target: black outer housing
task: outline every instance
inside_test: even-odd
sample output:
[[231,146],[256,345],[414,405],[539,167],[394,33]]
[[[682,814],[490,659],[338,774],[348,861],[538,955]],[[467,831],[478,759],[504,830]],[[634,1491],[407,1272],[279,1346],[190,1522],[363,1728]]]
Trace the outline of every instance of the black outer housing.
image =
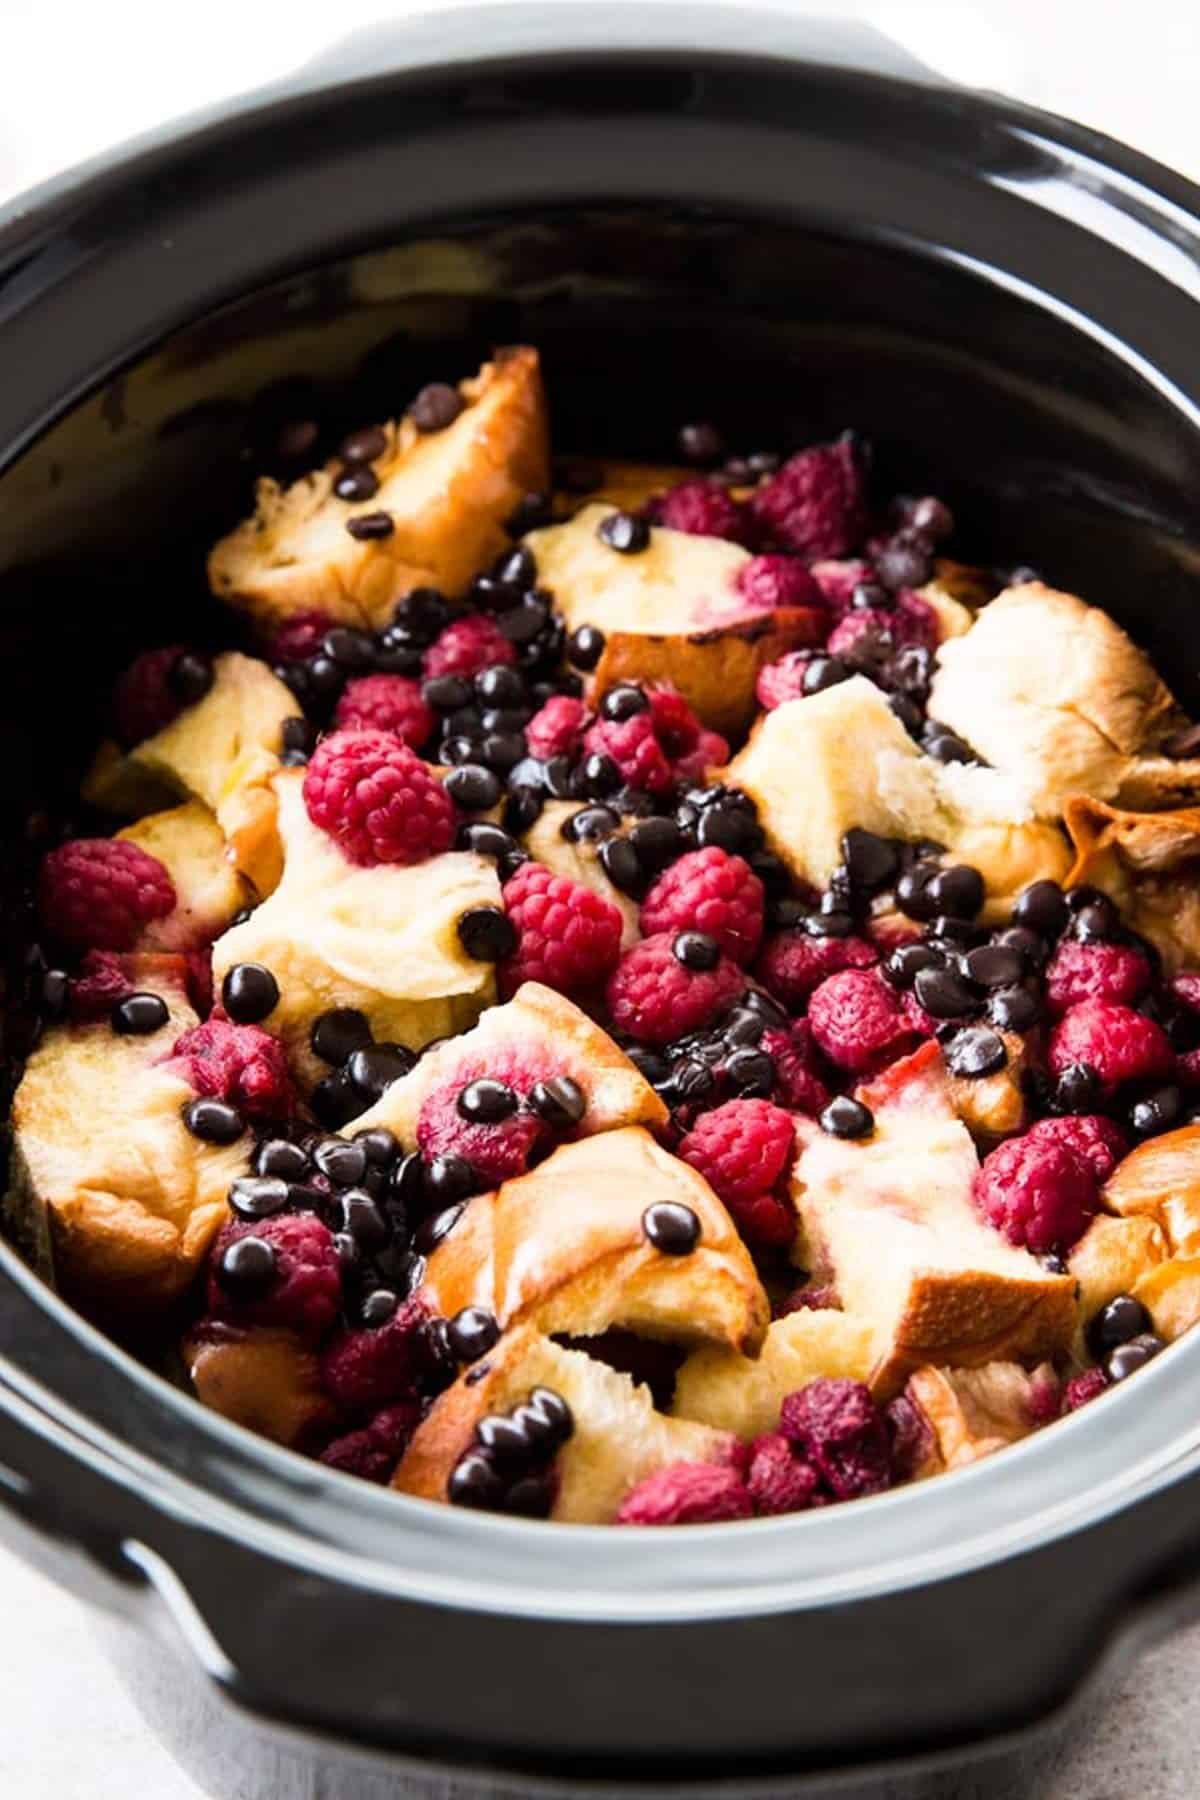
[[[1151,647],[1186,702],[1197,700],[1197,190],[1100,136],[1019,106],[894,73],[894,57],[761,17],[615,8],[605,15],[609,43],[553,46],[566,15],[477,15],[350,48],[344,64],[47,188],[0,219],[0,636],[6,652],[5,767],[15,812],[58,779],[70,790],[96,728],[97,671],[152,629],[169,570],[173,613],[203,629],[196,553],[245,501],[246,367],[267,378],[291,366],[296,315],[320,327],[303,360],[356,420],[491,342],[527,338],[545,346],[559,443],[662,454],[679,419],[712,409],[741,443],[802,441],[853,421],[878,442],[881,461],[949,495],[967,547],[1034,563],[1114,610]],[[0,1253],[0,1507],[17,1547],[101,1605],[124,1662],[179,1684],[178,1734],[208,1686],[237,1703],[221,1729],[261,1767],[247,1793],[399,1794],[456,1767],[485,1791],[796,1784],[928,1756],[964,1756],[1053,1717],[1078,1695],[1118,1636],[1185,1610],[1200,1570],[1198,1435],[1188,1397],[1200,1343],[1186,1341],[1113,1397],[985,1466],[833,1514],[666,1534],[570,1530],[433,1510],[325,1473],[205,1414],[66,1309],[6,1248]],[[483,251],[492,274],[446,292],[431,270],[434,240]],[[361,280],[390,267],[393,289],[363,350]],[[367,253],[413,243],[403,274]],[[27,673],[53,667],[55,703]],[[299,1733],[275,1762],[273,1726]],[[175,1702],[146,1701],[168,1731]],[[885,73],[836,65],[872,57]]]

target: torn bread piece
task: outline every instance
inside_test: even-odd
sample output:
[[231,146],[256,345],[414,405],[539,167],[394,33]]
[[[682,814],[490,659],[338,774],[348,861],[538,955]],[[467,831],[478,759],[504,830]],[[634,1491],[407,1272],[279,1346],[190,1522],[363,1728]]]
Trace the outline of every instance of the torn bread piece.
[[[466,1306],[484,1306],[503,1328],[528,1321],[546,1333],[595,1338],[614,1327],[679,1344],[712,1343],[752,1354],[762,1343],[769,1316],[765,1294],[748,1253],[722,1204],[701,1176],[664,1150],[639,1126],[626,1126],[562,1146],[533,1169],[468,1203],[462,1229],[452,1230],[429,1258],[424,1291],[440,1313],[450,1317]],[[646,1227],[647,1213],[654,1207],[686,1208],[698,1230],[694,1248],[682,1253],[657,1246]]]
[[922,1477],[969,1465],[1025,1437],[1057,1415],[1060,1382],[1052,1366],[1048,1362],[1031,1371],[1014,1362],[996,1360],[970,1370],[923,1366],[912,1373],[904,1393],[918,1408],[933,1432],[928,1456],[914,1474]]
[[261,1326],[240,1327],[209,1319],[187,1336],[181,1352],[198,1401],[231,1421],[288,1448],[304,1447],[337,1424],[337,1410],[321,1384],[319,1354],[288,1330]]
[[828,629],[829,613],[821,607],[770,608],[748,602],[738,591],[738,575],[751,559],[748,551],[726,540],[653,526],[647,547],[634,556],[615,552],[597,533],[614,508],[589,503],[568,522],[530,533],[523,541],[535,560],[539,585],[551,592],[570,632],[586,624],[602,630],[606,647],[590,679],[589,694],[598,695],[620,681],[673,683],[707,727],[728,735],[742,731],[755,711],[755,685],[759,668],[793,648],[820,642]]
[[1110,895],[1120,908],[1125,923],[1155,944],[1170,971],[1200,961],[1200,806],[1156,813],[1124,811],[1083,795],[1072,795],[1065,803],[1064,822],[1076,853],[1068,878],[1070,885],[1090,884]]
[[1149,1214],[1118,1217],[1098,1212],[1070,1253],[1067,1267],[1077,1286],[1078,1331],[1074,1348],[1075,1357],[1081,1364],[1090,1360],[1083,1335],[1090,1320],[1119,1295],[1135,1292],[1139,1283],[1170,1256],[1166,1233]]
[[875,1117],[875,1131],[863,1140],[844,1140],[826,1134],[812,1121],[797,1119],[799,1152],[792,1179],[792,1196],[803,1228],[801,1259],[817,1279],[833,1284],[847,1313],[870,1321],[874,1330],[872,1389],[882,1398],[896,1392],[911,1369],[924,1362],[971,1366],[1003,1358],[1033,1360],[1055,1355],[1069,1345],[1075,1325],[1074,1284],[1068,1276],[1052,1274],[1027,1251],[1009,1244],[976,1212],[971,1195],[979,1160],[967,1129],[955,1115],[939,1047],[931,1042],[856,1091]]
[[757,1358],[711,1345],[694,1350],[677,1373],[672,1414],[733,1432],[746,1439],[777,1430],[780,1408],[786,1396],[820,1377],[867,1380],[874,1362],[875,1331],[871,1321],[831,1308],[798,1310],[771,1323]]
[[[623,921],[621,952],[631,947],[641,937],[638,902],[617,888],[609,878],[600,859],[598,843],[588,839],[574,840],[563,837],[563,825],[582,809],[579,801],[550,800],[544,805],[538,818],[521,839],[531,855],[555,873],[580,883],[617,907]],[[637,820],[626,818],[618,835],[622,835]]]
[[1200,1126],[1190,1125],[1143,1142],[1119,1163],[1102,1190],[1102,1204],[1117,1217],[1109,1223],[1124,1226],[1130,1234],[1137,1225],[1146,1230],[1147,1244],[1156,1243],[1151,1234],[1157,1231],[1164,1246],[1164,1254],[1146,1257],[1140,1269],[1132,1263],[1122,1272],[1129,1285],[1120,1291],[1131,1292],[1149,1311],[1156,1333],[1171,1342],[1200,1320]]
[[[410,416],[382,426],[382,452],[367,464],[379,486],[367,501],[343,501],[333,490],[342,465],[335,460],[283,489],[271,479],[258,482],[256,513],[213,548],[208,563],[209,582],[216,596],[251,614],[265,631],[299,613],[317,613],[335,622],[376,627],[385,624],[396,601],[415,587],[432,586],[454,597],[510,543],[504,526],[526,494],[549,487],[548,425],[537,352],[528,346],[497,350],[492,361],[457,388],[462,410],[444,430],[420,432]],[[357,518],[383,514],[391,524],[384,534],[356,537],[346,527]]]
[[579,1351],[562,1348],[527,1325],[507,1333],[482,1362],[467,1370],[434,1404],[410,1442],[391,1481],[394,1489],[411,1496],[443,1502],[457,1462],[474,1445],[476,1428],[486,1416],[509,1412],[538,1388],[547,1388],[567,1402],[573,1431],[555,1458],[556,1490],[549,1518],[560,1522],[599,1524],[613,1521],[627,1493],[649,1474],[678,1461],[717,1462],[733,1459],[737,1443],[730,1433],[663,1415],[654,1408],[649,1389]]
[[226,839],[213,813],[198,800],[145,816],[116,834],[118,838],[134,843],[164,865],[176,892],[176,907],[164,919],[152,921],[143,931],[139,948],[183,951],[206,944],[222,933],[252,897],[251,887],[226,858]]

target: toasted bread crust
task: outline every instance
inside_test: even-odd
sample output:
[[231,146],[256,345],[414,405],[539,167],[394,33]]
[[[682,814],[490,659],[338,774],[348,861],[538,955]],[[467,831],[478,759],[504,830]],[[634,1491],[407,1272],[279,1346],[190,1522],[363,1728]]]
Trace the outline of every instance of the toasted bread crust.
[[181,1351],[199,1401],[228,1419],[283,1446],[296,1447],[336,1424],[336,1409],[321,1385],[319,1356],[288,1331],[260,1328],[248,1331],[218,1325],[211,1321],[184,1341]]
[[1076,855],[1067,879],[1069,885],[1087,884],[1100,888],[1118,902],[1127,923],[1155,943],[1170,971],[1200,961],[1200,885],[1195,878],[1200,868],[1200,807],[1190,806],[1163,812],[1138,812],[1123,810],[1081,794],[1067,799],[1063,819]]

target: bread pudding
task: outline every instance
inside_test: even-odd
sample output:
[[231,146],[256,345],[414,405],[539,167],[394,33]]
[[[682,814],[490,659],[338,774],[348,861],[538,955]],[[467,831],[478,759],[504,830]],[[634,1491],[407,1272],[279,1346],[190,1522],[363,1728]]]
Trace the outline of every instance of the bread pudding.
[[5,970],[10,1232],[71,1300],[229,1419],[340,1472],[438,1503],[577,1524],[675,1525],[801,1513],[955,1470],[1099,1401],[1200,1319],[1200,735],[1143,652],[1108,615],[1032,572],[973,565],[941,498],[876,493],[860,439],[726,457],[713,425],[682,427],[679,462],[606,461],[555,486],[537,350],[500,348],[476,375],[397,396],[290,486],[265,476],[206,564],[223,650],[152,644],[116,677],[72,830],[32,817],[11,911],[26,923]]

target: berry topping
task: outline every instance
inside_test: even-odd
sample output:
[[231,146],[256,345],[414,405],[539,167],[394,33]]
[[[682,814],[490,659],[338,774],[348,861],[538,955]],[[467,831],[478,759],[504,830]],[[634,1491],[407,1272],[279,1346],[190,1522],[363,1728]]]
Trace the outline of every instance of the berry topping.
[[744,507],[718,482],[698,476],[671,488],[655,501],[650,509],[656,523],[665,528],[686,533],[727,539],[736,542],[745,542],[753,524]]
[[787,1028],[772,1028],[765,1031],[760,1041],[760,1049],[770,1056],[774,1065],[777,1095],[780,1102],[791,1110],[815,1117],[827,1106],[830,1096],[819,1069],[808,1020],[797,1020]]
[[1111,1119],[1103,1115],[1073,1115],[1065,1117],[1043,1119],[1033,1125],[1027,1135],[1033,1142],[1062,1144],[1088,1161],[1098,1185],[1105,1183],[1129,1150],[1128,1140],[1119,1126]]
[[214,1017],[184,1033],[175,1044],[170,1056],[183,1062],[183,1075],[199,1095],[227,1102],[250,1117],[279,1118],[294,1112],[297,1103],[281,1041],[255,1025],[239,1025],[221,1017]]
[[641,905],[640,922],[644,934],[692,929],[707,935],[727,954],[743,965],[753,958],[762,936],[764,897],[763,884],[742,858],[714,846],[685,854],[657,879]]
[[855,1075],[875,1071],[910,1047],[921,1033],[900,998],[876,969],[849,968],[829,977],[814,990],[809,1003],[808,1018],[814,1042],[823,1055],[839,1068]]
[[[173,645],[140,654],[119,678],[114,688],[113,707],[116,736],[125,747],[131,747],[154,735],[172,722],[187,703],[187,663],[180,676],[179,667],[186,657],[189,664],[193,661],[182,645]],[[208,665],[208,681],[211,686],[211,665]]]
[[552,695],[524,728],[529,754],[544,761],[558,755],[574,757],[580,749],[591,715],[582,700],[568,695]]
[[795,1127],[790,1113],[764,1099],[735,1099],[701,1115],[679,1145],[678,1156],[702,1174],[730,1212],[743,1235],[751,1245],[763,1247],[788,1245],[795,1234],[795,1216],[786,1194],[795,1146]]
[[436,714],[422,697],[420,684],[414,680],[397,674],[375,674],[360,677],[350,682],[343,691],[335,713],[335,724],[340,729],[362,728],[393,734],[415,751],[429,740],[436,726]]
[[753,557],[739,569],[736,585],[739,594],[750,606],[773,609],[820,606],[824,603],[821,590],[807,567],[795,557],[772,554]]
[[414,1295],[394,1310],[378,1326],[340,1331],[328,1345],[321,1362],[322,1385],[342,1412],[365,1417],[410,1398],[422,1377],[429,1371],[432,1355],[427,1330],[430,1313],[424,1301]]
[[[312,1214],[283,1214],[253,1221],[233,1220],[224,1226],[214,1246],[208,1288],[208,1307],[217,1316],[235,1318],[238,1322],[286,1327],[311,1340],[320,1339],[333,1324],[341,1305],[341,1277],[338,1253],[331,1231]],[[270,1254],[247,1252],[250,1242],[268,1247]]]
[[780,1413],[779,1431],[807,1458],[834,1497],[840,1500],[883,1491],[891,1484],[890,1440],[884,1413],[876,1406],[864,1384],[846,1379],[821,1377],[785,1398]]
[[769,1516],[801,1511],[823,1503],[820,1477],[812,1466],[781,1433],[759,1435],[752,1443],[746,1481],[759,1516]]
[[321,742],[304,775],[303,796],[310,819],[336,841],[350,861],[361,866],[417,863],[451,848],[455,831],[455,809],[443,786],[409,747],[383,731],[336,732]]
[[786,930],[767,938],[755,968],[755,975],[772,996],[791,1011],[801,1010],[814,990],[830,976],[848,969],[867,969],[878,962],[878,951],[873,945],[858,937],[815,937],[802,930]]
[[78,974],[70,984],[69,997],[69,1011],[72,1019],[82,1024],[109,1018],[116,1005],[134,990],[121,958],[115,952],[91,951],[84,957]]
[[424,655],[424,672],[426,680],[449,675],[472,677],[491,665],[516,663],[516,650],[493,619],[482,613],[474,613],[456,619],[444,628]]
[[[508,1070],[503,1084],[480,1071],[473,1077],[464,1070],[430,1092],[422,1103],[416,1128],[417,1144],[427,1159],[454,1154],[470,1163],[480,1188],[491,1188],[526,1171],[534,1148],[550,1139],[547,1125],[531,1111],[518,1110],[517,1081],[526,1094],[534,1079],[528,1075],[518,1079]],[[503,1087],[508,1096],[502,1105],[494,1103],[501,1097],[491,1091]]]
[[1065,1416],[1087,1404],[1106,1390],[1109,1384],[1107,1376],[1102,1368],[1094,1367],[1074,1376],[1066,1384],[1062,1394],[1061,1413]]
[[388,1482],[422,1416],[422,1406],[417,1398],[409,1398],[383,1409],[365,1426],[332,1440],[321,1453],[319,1459],[325,1465],[379,1484]]
[[775,661],[765,664],[759,671],[756,683],[756,697],[759,704],[765,711],[770,711],[787,702],[803,698],[819,689],[812,684],[817,678],[809,673],[830,665],[830,659],[819,656],[808,650],[792,650]]
[[1009,1241],[1037,1253],[1060,1252],[1069,1249],[1083,1233],[1098,1204],[1096,1176],[1087,1154],[1045,1135],[1037,1137],[1030,1133],[1003,1143],[985,1158],[975,1178],[974,1197],[979,1210]]
[[270,639],[265,652],[267,659],[274,663],[304,660],[315,655],[321,650],[322,641],[330,628],[331,620],[323,613],[312,611],[302,611],[281,622]]
[[745,978],[738,966],[722,954],[710,970],[689,970],[674,952],[675,935],[668,932],[647,937],[627,952],[608,981],[607,1004],[616,1027],[648,1044],[665,1044],[704,1025],[741,993]]
[[667,1466],[642,1480],[627,1495],[616,1516],[616,1524],[655,1526],[710,1523],[753,1517],[754,1507],[749,1488],[734,1466],[711,1463],[678,1463]]
[[68,840],[48,853],[40,867],[38,899],[42,923],[53,936],[72,949],[129,950],[145,927],[172,912],[176,904],[175,887],[162,863],[135,844],[120,839],[84,838]]
[[1087,1064],[1098,1076],[1105,1096],[1110,1099],[1124,1082],[1162,1080],[1173,1072],[1174,1056],[1168,1038],[1160,1025],[1130,1007],[1096,999],[1071,1006],[1053,1030],[1049,1045],[1050,1069],[1059,1076],[1072,1065]]
[[619,909],[609,900],[565,876],[554,875],[547,867],[533,861],[523,864],[504,886],[504,901],[508,921],[517,933],[516,949],[500,964],[501,989],[509,996],[526,980],[540,981],[567,995],[585,994],[603,982],[618,965],[623,922]]
[[613,720],[602,718],[594,722],[584,734],[584,747],[589,753],[607,755],[616,766],[622,781],[628,785],[655,794],[667,793],[673,782],[671,765],[656,736],[652,718],[647,709],[624,719]]
[[728,743],[717,734],[703,729],[684,697],[671,687],[658,687],[646,692],[630,683],[611,689],[601,705],[601,715],[587,730],[582,743],[589,753],[607,755],[625,784],[655,794],[666,793],[676,781],[702,779],[707,769],[728,760]]
[[1152,971],[1146,957],[1133,947],[1109,942],[1084,942],[1068,937],[1060,942],[1046,971],[1046,991],[1048,1004],[1054,1016],[1062,1016],[1069,1008],[1086,1001],[1099,1001],[1128,1006],[1133,1005],[1150,984]]
[[813,560],[844,556],[860,537],[865,523],[863,480],[851,443],[844,438],[831,445],[812,447],[793,456],[753,495],[750,505],[760,525],[787,547]]

